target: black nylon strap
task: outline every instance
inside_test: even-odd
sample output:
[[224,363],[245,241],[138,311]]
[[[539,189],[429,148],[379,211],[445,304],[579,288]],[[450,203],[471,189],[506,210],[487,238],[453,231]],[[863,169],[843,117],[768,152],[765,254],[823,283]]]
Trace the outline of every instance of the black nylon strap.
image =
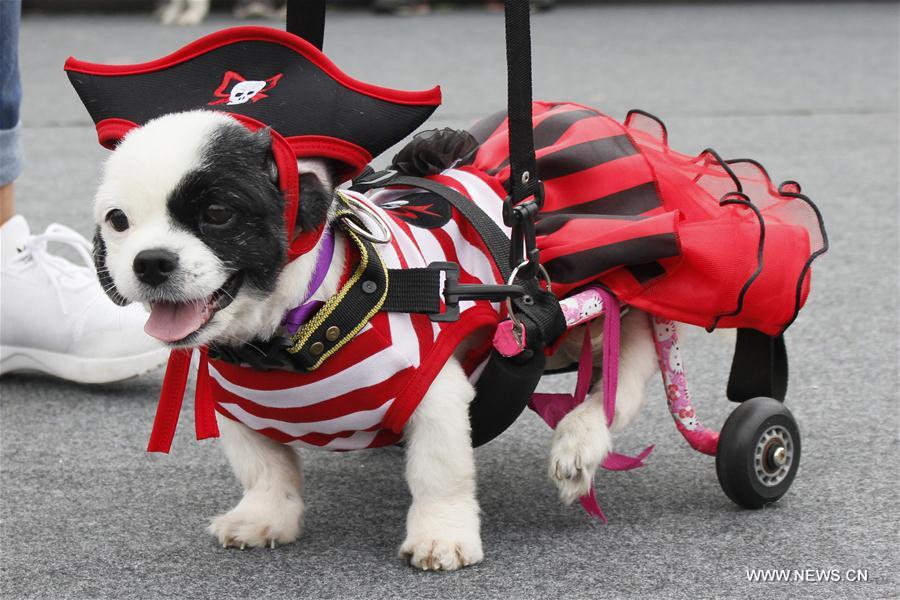
[[516,421],[528,403],[544,371],[546,358],[543,352],[532,352],[526,361],[512,361],[493,351],[475,386],[477,395],[469,405],[472,447],[480,446],[497,437]]
[[[508,89],[508,108],[511,200],[514,205],[536,193],[538,184],[532,125],[532,76],[530,18],[530,2],[523,0],[505,0],[505,19]],[[528,173],[528,181],[523,181],[524,173]]]
[[508,280],[510,273],[509,261],[510,239],[497,223],[492,219],[474,202],[455,190],[428,179],[403,175],[398,175],[388,179],[378,179],[378,184],[368,188],[402,185],[419,188],[437,194],[449,202],[473,226],[484,241],[486,246],[504,281]]
[[388,312],[402,312],[435,314],[440,312],[441,308],[440,300],[441,290],[440,271],[427,268],[412,268],[408,269],[389,269],[389,283],[387,296],[380,310]]
[[[361,262],[356,271],[336,295],[327,301],[296,334],[292,339],[294,345],[287,351],[302,368],[309,371],[314,370],[331,355],[352,339],[356,334],[381,308],[386,299],[389,282],[389,273],[372,243],[347,229],[347,236],[360,248]],[[365,265],[361,260],[365,255]]]
[[[515,313],[525,326],[527,347],[536,352],[542,352],[545,347],[553,344],[566,330],[566,322],[557,298],[552,292],[542,289],[536,279],[530,279],[523,282],[527,295],[520,298],[514,298],[512,302]],[[528,296],[531,300],[527,301]]]
[[323,48],[326,4],[326,0],[287,0],[286,11],[286,31],[302,38],[321,50]]
[[752,329],[738,329],[735,350],[727,388],[727,397],[733,402],[741,402],[757,397],[769,397],[783,402],[786,395],[788,380],[788,365],[786,348],[783,335],[770,336]]

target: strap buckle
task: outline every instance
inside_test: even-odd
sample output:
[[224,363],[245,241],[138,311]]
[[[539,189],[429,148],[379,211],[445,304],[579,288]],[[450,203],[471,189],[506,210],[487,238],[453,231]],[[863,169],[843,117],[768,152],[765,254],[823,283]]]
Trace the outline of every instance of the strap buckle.
[[[514,199],[512,194],[504,200],[503,209],[503,215],[504,223],[511,228],[510,241],[510,267],[521,270],[523,279],[530,279],[537,276],[537,272],[540,267],[539,252],[536,242],[535,219],[544,204],[544,184],[539,180],[534,183],[534,192],[521,202],[514,204]],[[523,265],[523,261],[528,265]]]
[[543,181],[537,180],[534,185],[534,191],[516,204],[511,194],[504,199],[502,212],[504,223],[506,226],[511,228],[529,221],[533,221],[535,217],[544,206],[545,192]]
[[429,264],[427,268],[444,274],[444,282],[442,295],[445,306],[445,311],[438,313],[429,313],[429,318],[434,322],[453,322],[458,320],[460,316],[459,302],[466,300],[488,300],[492,302],[501,302],[514,297],[522,297],[525,293],[524,287],[517,285],[473,284],[459,284],[459,277],[460,269],[456,263],[446,262],[434,262]]

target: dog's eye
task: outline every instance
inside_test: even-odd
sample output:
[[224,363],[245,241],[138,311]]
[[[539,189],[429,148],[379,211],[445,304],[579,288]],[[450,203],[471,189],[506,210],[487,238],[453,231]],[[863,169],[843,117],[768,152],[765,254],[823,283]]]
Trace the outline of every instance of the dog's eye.
[[222,225],[227,223],[233,218],[233,212],[231,209],[219,204],[211,204],[205,209],[203,214],[205,223],[206,222],[213,225]]
[[106,220],[116,232],[121,232],[129,228],[129,222],[127,217],[123,211],[119,209],[113,209],[107,213]]

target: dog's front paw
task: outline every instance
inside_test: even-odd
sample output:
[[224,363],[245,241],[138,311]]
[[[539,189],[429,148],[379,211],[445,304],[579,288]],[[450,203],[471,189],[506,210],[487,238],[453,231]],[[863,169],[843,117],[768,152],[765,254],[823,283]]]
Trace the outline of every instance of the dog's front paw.
[[286,544],[294,542],[300,535],[302,528],[302,519],[304,507],[302,499],[294,493],[257,492],[250,490],[233,510],[212,519],[206,531],[217,537],[223,547],[235,547],[239,548],[268,546],[274,548],[276,544]]
[[408,536],[401,546],[400,551],[400,557],[406,559],[412,566],[423,570],[450,571],[478,563],[483,559],[483,551],[480,537],[477,532],[473,535],[465,532],[448,532],[448,535],[438,535]]
[[585,403],[578,406],[562,419],[557,426],[551,451],[549,467],[549,475],[558,487],[560,499],[566,504],[570,504],[589,492],[596,469],[611,450],[612,442],[602,410]]
[[424,570],[451,571],[480,562],[484,558],[480,533],[480,521],[477,503],[473,500],[450,500],[439,503],[414,503],[408,516],[407,536],[400,548],[399,555],[414,567]]

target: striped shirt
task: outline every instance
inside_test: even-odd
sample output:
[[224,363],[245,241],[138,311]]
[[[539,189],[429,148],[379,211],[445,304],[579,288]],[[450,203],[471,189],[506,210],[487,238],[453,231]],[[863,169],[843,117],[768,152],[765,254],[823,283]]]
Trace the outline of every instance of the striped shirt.
[[[405,424],[442,367],[466,339],[473,345],[462,360],[468,372],[474,373],[487,356],[494,329],[501,318],[499,304],[482,301],[460,301],[461,319],[452,323],[433,323],[427,315],[380,312],[347,344],[314,371],[262,371],[217,360],[208,361],[209,387],[217,411],[279,442],[297,446],[342,450],[378,447],[399,442]],[[426,266],[435,260],[459,263],[461,283],[497,283],[500,277],[476,231],[458,215],[451,216],[448,206],[437,206],[438,197],[426,192],[391,189],[366,197],[360,194],[353,195],[386,220],[391,229],[392,242],[377,247],[387,268],[394,269]],[[435,178],[466,194],[501,222],[501,198],[483,179],[466,172],[450,170]]]

